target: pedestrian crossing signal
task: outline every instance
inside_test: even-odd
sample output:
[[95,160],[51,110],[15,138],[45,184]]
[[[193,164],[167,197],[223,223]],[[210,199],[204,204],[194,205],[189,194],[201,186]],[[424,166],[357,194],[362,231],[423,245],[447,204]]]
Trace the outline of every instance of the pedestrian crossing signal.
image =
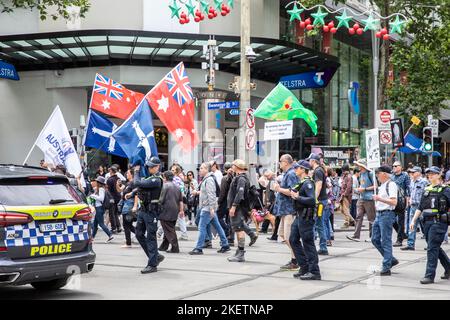
[[425,127],[423,130],[423,136],[424,146],[423,144],[424,151],[428,152],[432,152],[433,150],[433,131],[431,127]]

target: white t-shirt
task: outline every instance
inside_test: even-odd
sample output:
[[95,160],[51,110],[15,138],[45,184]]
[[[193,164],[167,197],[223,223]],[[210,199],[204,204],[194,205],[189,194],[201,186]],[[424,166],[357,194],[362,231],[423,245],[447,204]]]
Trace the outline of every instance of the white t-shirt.
[[219,186],[221,185],[221,181],[223,177],[223,175],[221,171],[220,170],[216,170],[214,173],[214,175],[216,178],[217,182]]
[[[388,180],[388,181],[382,184],[378,189],[378,194],[381,198],[386,199],[396,198],[397,200],[397,196],[398,188],[396,183],[390,180]],[[383,202],[379,201],[375,201],[376,210],[379,211],[390,210],[394,210],[396,206],[390,206],[387,204]],[[389,192],[387,189],[388,184],[389,186]]]

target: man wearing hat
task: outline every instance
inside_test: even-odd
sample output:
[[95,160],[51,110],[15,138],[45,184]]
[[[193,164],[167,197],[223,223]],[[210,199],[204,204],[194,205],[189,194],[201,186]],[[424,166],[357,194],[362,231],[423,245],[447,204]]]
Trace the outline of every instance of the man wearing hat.
[[[250,210],[248,200],[246,197],[248,195],[250,188],[250,181],[246,174],[248,167],[243,160],[238,159],[233,162],[233,171],[235,172],[235,176],[231,184],[227,199],[229,210],[229,214],[231,222],[232,231],[236,233],[238,243],[238,247],[234,256],[228,258],[228,261],[233,262],[245,262],[245,246],[246,220]],[[257,239],[257,235],[252,232],[250,235],[251,239],[249,246],[253,245]]]
[[359,179],[359,187],[355,190],[360,196],[357,202],[356,209],[357,207],[357,213],[355,231],[352,237],[347,236],[348,239],[354,241],[359,242],[361,230],[364,218],[364,215],[366,215],[369,222],[369,235],[371,238],[372,232],[372,227],[376,216],[375,203],[373,199],[374,191],[374,184],[373,173],[368,169],[366,159],[361,159],[355,162],[355,164],[360,170]]
[[376,216],[372,232],[372,242],[383,257],[381,276],[391,276],[391,268],[399,263],[397,259],[393,256],[392,233],[393,227],[396,217],[394,210],[397,204],[398,190],[398,186],[390,179],[391,175],[391,169],[388,165],[383,165],[376,170],[377,177],[381,184],[378,189],[378,194],[373,196],[375,202],[376,212]]
[[[409,204],[410,190],[410,179],[409,175],[405,172],[403,172],[402,165],[399,161],[394,161],[391,179],[396,183],[399,188],[401,188],[406,197],[406,203]],[[405,227],[405,216],[406,210],[403,212],[399,212],[397,215],[397,220],[394,225],[394,229],[396,230],[397,234],[397,240],[393,247],[401,247],[403,240],[407,239]]]
[[[134,170],[135,174],[133,183],[137,191],[138,196],[141,202],[141,207],[138,213],[136,228],[136,237],[148,258],[148,264],[141,272],[142,274],[157,272],[157,267],[164,257],[158,253],[156,231],[157,233],[157,223],[160,207],[159,200],[163,185],[163,181],[159,173],[161,162],[158,157],[151,157],[146,163],[150,176],[144,179],[140,177],[140,166],[135,166]],[[135,196],[135,191],[133,191],[128,198]]]
[[[419,166],[415,166],[407,170],[411,174],[410,193],[411,197],[411,201],[409,213],[409,221],[411,222],[414,215],[419,205],[425,190],[428,184],[428,180],[422,177],[422,170]],[[415,250],[415,245],[417,225],[420,223],[419,218],[416,222],[416,226],[413,231],[410,231],[408,235],[407,246],[400,249],[402,250]]]
[[423,215],[424,225],[424,231],[427,243],[427,260],[425,276],[420,282],[422,284],[430,284],[434,282],[438,260],[439,260],[443,267],[445,272],[441,279],[450,279],[450,262],[449,258],[441,247],[450,224],[450,216],[449,212],[450,204],[450,188],[442,184],[441,177],[441,173],[438,167],[432,166],[425,171],[431,184],[426,187],[419,205],[411,222],[410,228],[411,233],[416,227],[416,223],[420,215]]
[[305,160],[309,161],[311,168],[314,170],[313,177],[315,185],[315,191],[316,199],[319,204],[318,209],[316,220],[316,225],[319,236],[319,244],[320,248],[318,252],[319,255],[328,255],[327,240],[325,228],[325,223],[328,223],[328,219],[330,218],[330,212],[328,204],[327,186],[326,179],[326,173],[324,169],[320,166],[321,161],[321,157],[318,155],[313,153]]
[[315,198],[315,186],[308,174],[311,168],[309,161],[302,160],[292,166],[301,182],[291,190],[291,196],[294,201],[296,216],[291,228],[291,234],[289,240],[293,251],[300,267],[299,272],[294,274],[294,278],[298,278],[302,280],[321,280],[320,270],[318,264],[319,260],[314,241],[314,223],[315,207],[316,203]]

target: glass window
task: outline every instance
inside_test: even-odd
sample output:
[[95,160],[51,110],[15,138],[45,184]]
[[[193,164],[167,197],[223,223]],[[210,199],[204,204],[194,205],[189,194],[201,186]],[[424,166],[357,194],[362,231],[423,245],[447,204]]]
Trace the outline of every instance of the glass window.
[[91,55],[108,55],[108,51],[107,46],[97,46],[95,47],[87,47],[87,49]]
[[130,54],[131,52],[131,47],[121,46],[110,46],[110,49],[111,53],[120,54]]

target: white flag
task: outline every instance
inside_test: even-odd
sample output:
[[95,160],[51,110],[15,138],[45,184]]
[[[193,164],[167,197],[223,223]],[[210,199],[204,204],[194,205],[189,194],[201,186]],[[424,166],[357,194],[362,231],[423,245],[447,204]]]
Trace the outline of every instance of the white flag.
[[82,170],[78,156],[72,141],[63,116],[59,106],[56,107],[51,115],[36,141],[36,145],[44,152],[46,162],[56,166],[61,164],[65,166],[68,172],[76,177],[82,172]]

